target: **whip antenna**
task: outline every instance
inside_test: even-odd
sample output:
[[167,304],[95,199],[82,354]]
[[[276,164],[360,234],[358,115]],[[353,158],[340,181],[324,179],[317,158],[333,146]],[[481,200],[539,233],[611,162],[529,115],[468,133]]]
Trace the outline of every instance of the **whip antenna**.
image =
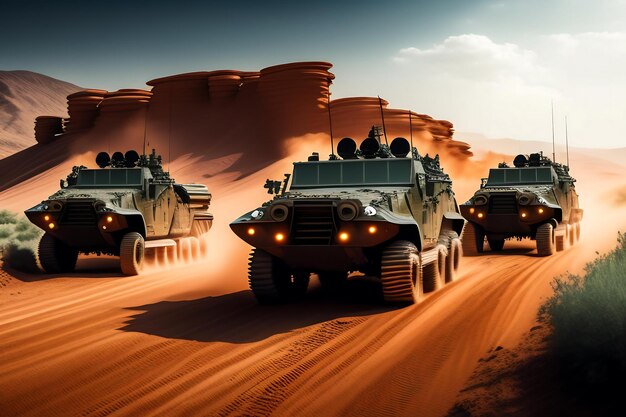
[[386,129],[385,125],[383,108],[382,104],[382,100],[379,95],[378,97],[380,110],[381,114],[381,118],[383,127],[383,131],[386,145],[389,146],[387,138]]
[[172,96],[172,89],[173,87],[170,83],[169,96],[169,116],[168,137],[168,165],[167,170],[168,174],[170,172],[171,158],[171,143],[172,123],[172,108],[173,106],[172,101],[173,103]]
[[409,110],[409,118],[410,132],[410,136],[411,154],[413,151],[413,138],[412,119],[412,112],[413,111]]
[[551,101],[551,110],[552,130],[552,149],[553,147],[552,158],[553,162],[556,162],[555,155],[555,138],[554,119],[554,108],[553,101]]
[[569,154],[568,135],[567,116],[565,116],[565,130],[566,148],[566,155],[567,165],[569,168],[570,163],[569,162]]
[[327,106],[329,122],[329,129],[331,145],[331,152],[330,159],[335,159],[334,148],[333,130],[332,127],[331,105],[330,96],[331,94],[329,90],[327,97]]
[[144,121],[144,128],[143,147],[143,155],[146,155],[146,151],[147,131],[147,120],[148,116],[149,102],[146,107]]

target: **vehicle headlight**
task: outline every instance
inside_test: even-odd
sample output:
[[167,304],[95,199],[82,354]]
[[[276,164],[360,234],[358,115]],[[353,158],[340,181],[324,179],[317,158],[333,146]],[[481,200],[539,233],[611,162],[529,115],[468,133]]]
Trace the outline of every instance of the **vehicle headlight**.
[[482,194],[475,196],[473,200],[474,205],[486,205],[488,201],[488,199],[486,195]]
[[288,207],[283,204],[275,204],[273,205],[272,205],[269,211],[271,217],[274,221],[281,222],[287,219],[288,215],[289,212]]
[[518,198],[518,203],[521,205],[527,205],[531,203],[534,199],[534,195],[529,193],[523,193],[525,194],[521,194]]
[[263,210],[257,210],[259,209],[255,210],[251,213],[252,218],[256,219],[260,219],[262,218],[264,214]]
[[364,208],[364,214],[368,216],[372,216],[376,215],[377,211],[376,210],[373,206],[369,206],[369,205]]
[[61,211],[63,207],[63,205],[60,201],[50,200],[52,201],[47,201],[43,204],[43,208],[44,210],[55,211]]
[[341,220],[346,221],[351,221],[357,216],[358,212],[358,208],[356,204],[350,201],[344,201],[339,204],[337,208],[338,215]]

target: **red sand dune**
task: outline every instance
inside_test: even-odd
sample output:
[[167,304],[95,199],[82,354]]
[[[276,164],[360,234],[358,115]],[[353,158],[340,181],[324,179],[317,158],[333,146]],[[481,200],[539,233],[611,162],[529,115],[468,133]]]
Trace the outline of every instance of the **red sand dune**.
[[[152,96],[136,91],[120,93],[125,110],[98,113],[91,128],[36,146],[0,161],[1,206],[20,211],[48,196],[73,164],[91,164],[96,151],[132,148],[143,141],[144,125],[151,144],[164,148],[172,137],[172,174],[180,181],[200,180],[208,185],[214,196],[211,210],[217,219],[208,237],[210,252],[204,261],[151,270],[137,277],[120,277],[115,259],[81,259],[77,272],[69,276],[34,275],[0,270],[0,408],[7,415],[42,416],[97,415],[330,415],[366,416],[399,415],[441,416],[447,412],[481,357],[496,346],[513,347],[533,324],[537,308],[550,293],[550,280],[565,271],[579,271],[596,253],[613,247],[617,229],[626,225],[622,207],[601,203],[623,175],[624,166],[572,152],[572,162],[585,215],[581,244],[548,258],[537,258],[529,242],[514,244],[502,254],[463,259],[461,278],[412,307],[397,309],[368,301],[377,289],[360,282],[352,282],[353,297],[329,299],[313,284],[309,298],[301,304],[270,307],[258,306],[246,286],[247,247],[228,230],[229,221],[269,198],[262,186],[266,178],[279,178],[290,170],[292,161],[304,159],[311,151],[328,149],[326,95],[331,76],[325,63],[311,65],[293,64],[253,73],[220,72],[187,74],[153,81]],[[428,148],[442,153],[442,165],[452,174],[460,203],[470,196],[489,165],[508,158],[494,152],[477,161],[450,139],[451,125],[422,116],[414,120],[414,139],[423,154]],[[375,98],[337,100],[336,138],[346,135],[362,138],[376,118]],[[389,136],[407,135],[408,113],[390,111]]]
[[[79,90],[78,86],[40,74],[28,71],[0,71],[0,159],[37,143],[33,131],[33,124],[38,116],[49,115],[59,117],[66,117],[66,96]],[[41,130],[42,124],[38,124]]]

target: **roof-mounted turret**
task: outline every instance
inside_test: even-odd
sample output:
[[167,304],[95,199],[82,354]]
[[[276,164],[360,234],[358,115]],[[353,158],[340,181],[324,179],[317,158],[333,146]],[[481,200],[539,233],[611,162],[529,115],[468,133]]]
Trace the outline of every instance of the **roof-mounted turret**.
[[114,169],[119,168],[132,168],[137,167],[149,169],[154,182],[171,183],[175,181],[169,176],[169,172],[164,171],[162,165],[162,156],[155,153],[157,152],[153,148],[151,154],[147,155],[143,154],[139,155],[137,151],[133,150],[129,150],[124,154],[118,151],[111,156],[106,152],[99,152],[96,158],[96,163],[101,169],[110,168]]
[[[389,146],[382,143],[381,138],[383,135],[383,131],[382,127],[373,125],[367,136],[361,143],[358,149],[355,140],[349,137],[345,137],[338,143],[337,152],[341,159],[345,160],[350,159],[400,158],[405,158],[410,153],[412,158],[419,159],[419,155],[416,149],[411,147],[408,140],[402,137],[398,137],[393,140]],[[330,160],[338,160],[337,158],[333,159]]]

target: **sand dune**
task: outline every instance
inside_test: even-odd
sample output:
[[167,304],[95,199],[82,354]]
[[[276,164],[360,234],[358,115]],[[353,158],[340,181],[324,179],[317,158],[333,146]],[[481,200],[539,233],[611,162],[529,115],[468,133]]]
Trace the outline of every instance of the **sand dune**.
[[0,71],[0,159],[33,145],[36,143],[34,129],[35,118],[39,116],[52,116],[67,117],[66,102],[66,96],[79,90],[78,86],[40,74],[28,71]]

